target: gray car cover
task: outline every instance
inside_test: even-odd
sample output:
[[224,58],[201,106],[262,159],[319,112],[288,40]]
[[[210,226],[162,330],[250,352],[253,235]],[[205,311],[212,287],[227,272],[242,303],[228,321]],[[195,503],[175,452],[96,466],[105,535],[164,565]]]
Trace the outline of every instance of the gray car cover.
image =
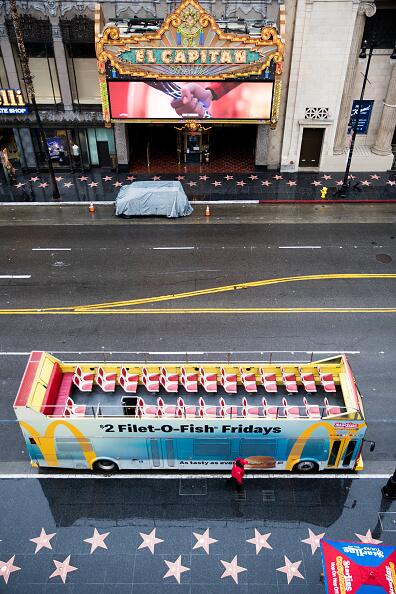
[[138,181],[130,184],[122,186],[117,196],[115,204],[115,214],[118,216],[136,216],[159,215],[171,218],[190,215],[193,210],[184,191],[182,184],[178,181]]

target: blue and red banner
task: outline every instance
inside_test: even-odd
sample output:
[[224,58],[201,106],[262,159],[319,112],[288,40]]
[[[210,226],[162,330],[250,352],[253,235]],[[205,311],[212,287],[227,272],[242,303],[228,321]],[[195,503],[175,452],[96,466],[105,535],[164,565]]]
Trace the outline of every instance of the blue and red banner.
[[321,545],[326,590],[327,594],[379,594],[383,593],[396,594],[396,547],[392,546],[322,540]]

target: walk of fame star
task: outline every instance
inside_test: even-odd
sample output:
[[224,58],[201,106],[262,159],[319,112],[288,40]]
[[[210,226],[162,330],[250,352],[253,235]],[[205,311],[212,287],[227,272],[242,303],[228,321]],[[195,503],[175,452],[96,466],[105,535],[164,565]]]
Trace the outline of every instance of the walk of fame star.
[[276,174],[277,175],[273,176],[273,179],[279,180],[283,179],[283,176]]
[[315,181],[311,182],[311,185],[314,185],[315,187],[320,186],[322,185],[320,181],[314,180]]
[[241,181],[237,181],[236,183],[238,187],[239,186],[244,187],[242,186],[246,185],[246,181],[245,183],[242,179]]
[[291,186],[290,187],[298,185],[297,184],[297,182],[292,180],[289,180],[287,183],[287,185]]
[[300,541],[310,545],[312,554],[312,556],[315,552],[320,546],[320,540],[324,537],[325,533],[323,533],[316,535],[311,531],[313,530],[309,529],[308,528],[309,536],[307,539],[303,539]]
[[43,188],[49,187],[47,186],[50,185],[46,182],[42,182],[44,183],[40,183],[38,187]]
[[56,577],[60,577],[63,583],[65,583],[68,575],[68,573],[75,571],[79,568],[70,565],[70,560],[71,554],[62,562],[58,561],[54,559],[53,561],[57,569],[49,576],[49,579]]
[[91,544],[91,548],[90,553],[91,554],[97,549],[95,548],[100,548],[107,549],[107,545],[104,541],[110,533],[110,532],[100,534],[96,528],[94,528],[94,532],[92,537],[90,538],[84,539],[84,542]]
[[8,583],[9,577],[11,573],[18,571],[22,568],[19,567],[14,565],[13,564],[15,558],[15,554],[6,562],[0,561],[0,576],[2,576],[3,577],[6,584]]
[[72,182],[66,182],[65,184],[64,182],[64,187],[70,188],[70,187],[74,185]]
[[81,182],[89,180],[88,179],[88,177],[86,176],[82,176],[78,178]]
[[305,579],[298,569],[302,561],[302,560],[294,562],[290,561],[287,556],[284,556],[285,562],[285,566],[276,569],[277,571],[285,573],[287,577],[287,583],[289,584],[294,577],[298,577],[302,579]]
[[247,542],[255,545],[256,549],[256,555],[258,555],[262,548],[272,549],[271,545],[267,542],[269,537],[270,537],[272,533],[262,534],[256,529],[255,530],[255,537],[246,541]]
[[224,565],[225,570],[221,576],[222,579],[226,577],[231,577],[234,581],[234,582],[238,584],[238,574],[248,570],[245,568],[237,565],[237,554],[230,563],[222,560],[219,561]]
[[29,181],[33,182],[37,182],[39,179],[39,177],[38,176],[34,176],[30,178]]
[[371,179],[377,180],[381,179],[379,178],[381,177],[376,174],[372,175],[370,175]]
[[197,540],[197,541],[193,547],[193,549],[203,548],[208,555],[209,553],[209,545],[218,542],[217,540],[210,537],[209,534],[209,528],[202,534],[193,532],[194,535]]
[[174,577],[180,585],[181,574],[191,569],[186,567],[181,564],[181,554],[174,563],[166,560],[163,560],[168,567],[168,571],[163,577],[163,579],[170,577]]
[[162,178],[159,176],[154,176],[152,179],[155,181],[158,181]]
[[116,182],[112,184],[115,187],[121,187],[123,185],[122,182],[121,182],[117,180]]
[[46,534],[45,530],[43,527],[39,536],[35,538],[30,539],[30,541],[35,543],[36,545],[35,554],[41,550],[42,548],[46,548],[52,550],[52,546],[50,542],[50,541],[56,534],[57,533]]
[[272,185],[272,183],[270,181],[266,180],[265,180],[260,183],[264,186],[268,186],[267,187],[270,185]]
[[163,540],[156,537],[156,528],[155,528],[151,531],[152,532],[147,534],[143,533],[139,533],[143,541],[139,546],[138,549],[148,548],[151,552],[153,555],[154,553],[154,549],[156,544],[163,542],[165,542]]
[[228,175],[228,173],[225,177],[226,180],[228,181],[233,179],[233,176],[232,175]]
[[98,182],[96,182],[92,181],[92,182],[88,184],[90,188],[96,187],[98,186]]
[[202,176],[199,176],[199,179],[202,180],[207,181],[205,180],[209,179],[209,175],[208,177],[206,174]]
[[365,535],[363,535],[356,533],[355,534],[359,539],[362,543],[371,544],[381,544],[383,541],[373,538],[372,534],[370,529],[368,529]]
[[106,175],[106,176],[102,178],[105,182],[110,181],[112,180],[112,176],[110,176]]

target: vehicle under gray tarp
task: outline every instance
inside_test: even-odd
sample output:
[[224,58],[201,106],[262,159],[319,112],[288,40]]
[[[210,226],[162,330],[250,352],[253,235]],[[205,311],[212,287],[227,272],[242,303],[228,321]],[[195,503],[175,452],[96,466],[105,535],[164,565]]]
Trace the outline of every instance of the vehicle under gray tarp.
[[193,210],[184,191],[182,184],[178,181],[138,181],[130,184],[122,186],[115,201],[115,215],[124,217],[135,216],[146,216],[151,215],[164,216],[172,218],[191,215]]

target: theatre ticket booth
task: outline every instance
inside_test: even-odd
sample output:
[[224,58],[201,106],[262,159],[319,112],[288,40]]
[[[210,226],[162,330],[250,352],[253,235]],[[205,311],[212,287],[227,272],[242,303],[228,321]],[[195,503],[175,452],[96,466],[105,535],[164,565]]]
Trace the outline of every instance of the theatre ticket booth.
[[[226,125],[250,125],[267,124],[275,128],[279,115],[284,44],[276,28],[260,25],[244,31],[230,33],[225,22],[218,22],[195,0],[185,0],[176,10],[164,19],[118,19],[105,23],[100,5],[96,5],[95,28],[100,87],[105,125],[128,124],[129,143],[132,170],[137,159],[146,159],[148,165],[155,166],[155,157],[165,152],[180,165],[210,162],[215,156],[210,144],[215,131],[217,139]],[[226,148],[229,153],[238,148],[237,140]]]

